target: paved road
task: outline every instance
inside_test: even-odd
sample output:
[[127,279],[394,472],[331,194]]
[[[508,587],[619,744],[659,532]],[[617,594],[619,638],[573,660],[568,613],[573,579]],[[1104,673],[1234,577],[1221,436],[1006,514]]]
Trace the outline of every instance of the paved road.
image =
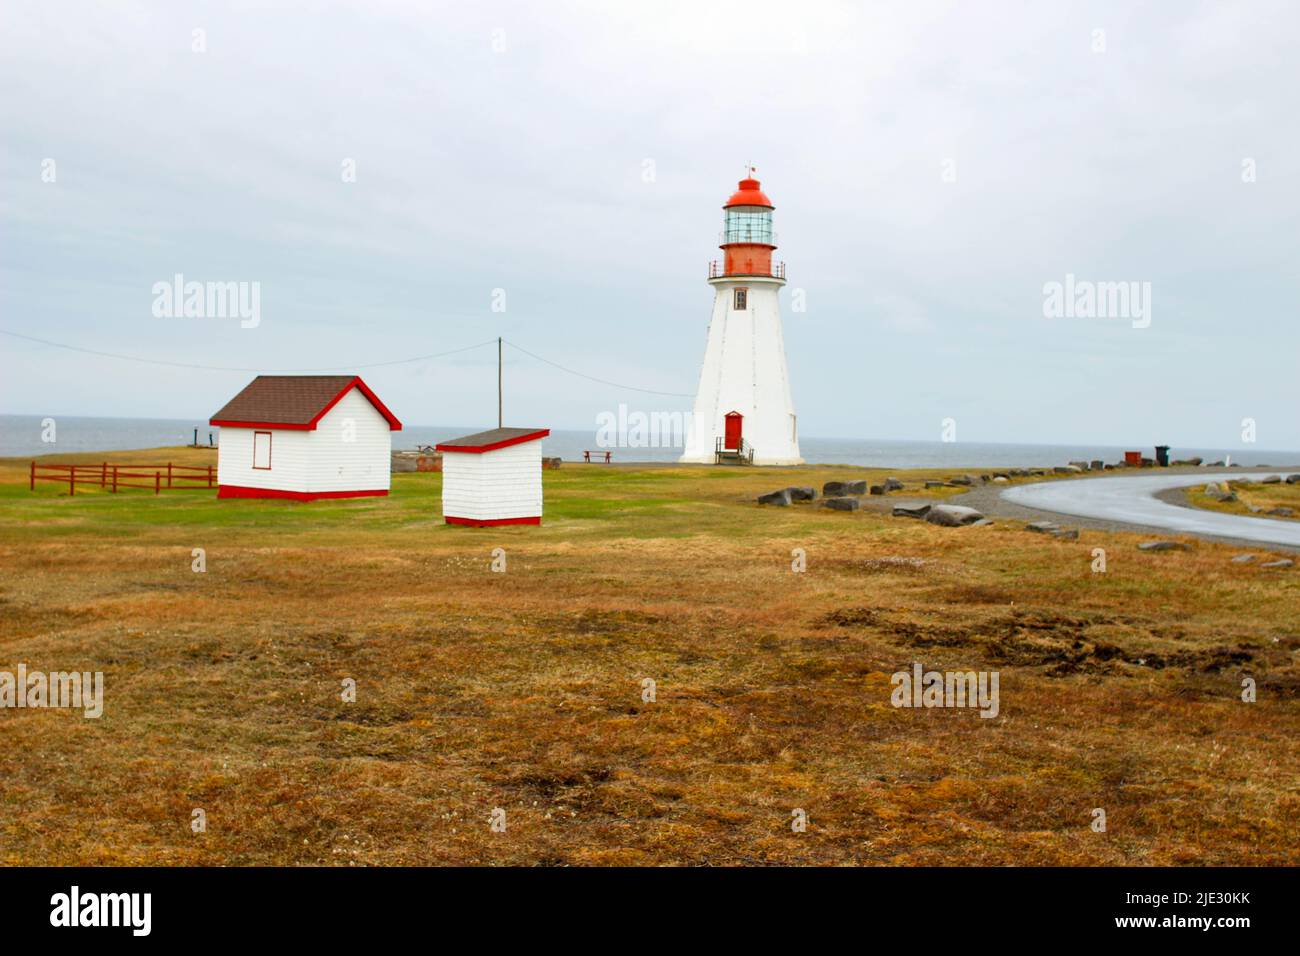
[[[1300,548],[1300,522],[1224,514],[1170,504],[1155,497],[1158,492],[1245,477],[1240,473],[1215,472],[1199,474],[1166,474],[1063,480],[1010,487],[1001,493],[1003,499],[1020,506],[1088,518],[1126,523],[1177,532]],[[1257,481],[1269,472],[1249,475]]]

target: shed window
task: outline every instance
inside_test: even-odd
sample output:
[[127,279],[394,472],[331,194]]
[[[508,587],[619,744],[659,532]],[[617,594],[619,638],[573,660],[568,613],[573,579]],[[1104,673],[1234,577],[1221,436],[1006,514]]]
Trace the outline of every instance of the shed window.
[[733,309],[739,311],[744,311],[747,307],[747,289],[743,288],[736,288],[734,291],[734,298]]
[[253,448],[253,461],[252,468],[260,470],[271,470],[271,462],[272,433],[268,431],[256,431],[254,435]]

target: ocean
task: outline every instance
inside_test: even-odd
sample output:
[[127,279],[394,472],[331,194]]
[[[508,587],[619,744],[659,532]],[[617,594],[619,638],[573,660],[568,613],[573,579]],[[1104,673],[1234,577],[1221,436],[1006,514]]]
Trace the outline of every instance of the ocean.
[[[941,468],[1048,467],[1072,461],[1101,459],[1110,463],[1121,459],[1127,447],[1154,458],[1152,446],[1102,446],[1082,444],[1018,444],[803,437],[800,441],[802,455],[808,463],[903,468]],[[63,452],[114,451],[190,444],[197,428],[201,444],[218,441],[220,429],[190,420],[65,417],[54,417],[52,435],[40,416],[0,415],[0,457],[28,457]],[[1226,459],[1244,466],[1300,467],[1300,452],[1257,449],[1245,444],[1231,449],[1172,447],[1171,459],[1199,457],[1209,462]],[[555,430],[543,443],[544,454],[581,462],[584,450],[603,453],[594,430]],[[394,449],[409,449],[481,430],[484,426],[407,426],[394,436]],[[616,448],[612,448],[614,462],[650,461],[672,462],[680,455],[680,448]]]

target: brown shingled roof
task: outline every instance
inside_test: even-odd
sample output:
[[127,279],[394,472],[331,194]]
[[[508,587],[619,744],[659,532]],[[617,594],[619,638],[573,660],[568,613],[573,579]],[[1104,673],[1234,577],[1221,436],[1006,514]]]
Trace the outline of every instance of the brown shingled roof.
[[270,426],[290,429],[311,430],[316,428],[320,419],[353,387],[357,387],[388,422],[392,430],[401,430],[401,424],[359,377],[354,375],[262,375],[257,377],[210,419],[211,425],[235,427]]
[[527,428],[505,427],[472,434],[438,443],[435,450],[441,451],[479,453],[490,451],[532,440],[547,437],[551,430],[537,427]]

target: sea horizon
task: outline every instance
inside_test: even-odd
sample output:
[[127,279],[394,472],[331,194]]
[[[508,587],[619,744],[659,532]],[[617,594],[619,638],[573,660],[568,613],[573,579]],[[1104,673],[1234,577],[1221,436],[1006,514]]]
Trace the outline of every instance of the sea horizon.
[[[799,448],[807,464],[910,468],[995,467],[1030,467],[1059,465],[1071,460],[1118,461],[1126,450],[1139,450],[1147,457],[1154,457],[1154,445],[1126,444],[940,441],[803,436]],[[218,442],[220,428],[188,420],[102,416],[46,416],[0,414],[0,458],[29,457],[60,453],[108,452],[189,445],[197,432],[201,445]],[[602,461],[607,450],[615,463],[672,463],[683,453],[680,444],[666,447],[601,446],[594,425],[590,430],[554,429],[543,444],[544,455],[581,462],[587,450]],[[1206,463],[1227,459],[1242,466],[1300,467],[1300,451],[1257,448],[1244,444],[1235,448],[1170,445],[1171,461],[1199,457]],[[482,430],[484,426],[407,425],[394,436],[394,451],[408,450]],[[46,417],[55,420],[54,442],[42,441]]]

